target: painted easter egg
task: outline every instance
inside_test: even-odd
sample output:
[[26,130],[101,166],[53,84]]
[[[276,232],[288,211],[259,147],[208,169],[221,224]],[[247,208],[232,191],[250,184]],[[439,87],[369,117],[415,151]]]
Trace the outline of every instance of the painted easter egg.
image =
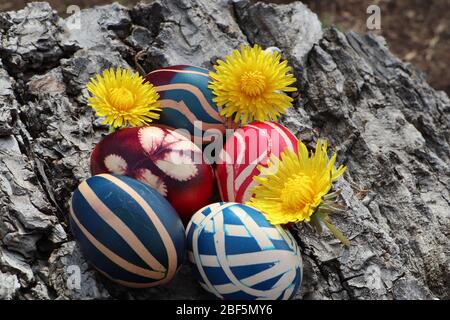
[[155,123],[177,129],[184,129],[190,135],[192,140],[198,145],[204,145],[212,141],[217,135],[225,133],[225,123],[229,122],[219,114],[219,109],[213,101],[213,96],[212,91],[207,87],[210,80],[207,69],[185,65],[178,65],[152,71],[144,79],[153,84],[160,96],[160,102],[162,109],[160,119],[155,121]]
[[110,173],[130,176],[153,187],[170,202],[183,220],[187,223],[192,215],[199,209],[209,203],[214,187],[214,174],[211,166],[203,161],[201,149],[188,139],[175,131],[165,128],[153,126],[126,128],[108,135],[96,146],[91,156],[91,173],[94,175],[102,173]]
[[185,232],[182,222],[173,208],[164,197],[147,185],[129,177],[106,174],[102,174],[90,178],[81,183],[72,195],[70,210],[70,224],[71,230],[88,260],[103,274],[112,280],[125,286],[136,288],[144,288],[166,283],[172,279],[183,261],[185,250]]
[[192,218],[186,230],[188,255],[195,276],[203,288],[222,299],[261,299],[284,300],[293,298],[298,291],[302,278],[302,262],[300,250],[295,240],[289,232],[282,227],[271,225],[260,211],[242,204],[228,202],[212,204],[198,211]]
[[220,194],[222,201],[231,201],[243,203],[252,197],[251,189],[257,184],[253,181],[253,177],[259,175],[258,165],[266,166],[269,158],[273,155],[279,158],[281,153],[287,148],[297,152],[297,138],[286,127],[274,122],[254,122],[237,129],[234,133],[226,142],[218,157],[216,169],[216,176]]

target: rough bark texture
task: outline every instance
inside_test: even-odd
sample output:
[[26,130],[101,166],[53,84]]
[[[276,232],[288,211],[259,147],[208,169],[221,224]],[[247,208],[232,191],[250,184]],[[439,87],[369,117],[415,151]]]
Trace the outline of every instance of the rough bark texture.
[[[318,236],[307,224],[296,226],[295,231],[304,257],[304,279],[299,298],[312,299],[446,299],[450,298],[450,168],[450,102],[447,96],[430,88],[423,75],[391,54],[382,38],[371,35],[344,34],[334,28],[323,31],[316,15],[300,3],[285,5],[219,1],[158,0],[129,9],[116,4],[84,10],[79,14],[62,20],[46,3],[34,3],[17,12],[0,13],[0,299],[59,299],[126,298],[131,299],[210,298],[191,278],[187,265],[168,286],[142,290],[130,290],[113,284],[102,277],[87,263],[67,228],[67,207],[71,193],[78,183],[89,176],[88,159],[92,148],[107,131],[86,106],[87,93],[85,85],[91,76],[110,66],[134,66],[136,53],[145,69],[182,63],[211,67],[216,59],[229,53],[241,43],[259,43],[265,47],[277,46],[295,67],[300,91],[295,106],[282,121],[301,138],[312,145],[318,137],[327,139],[349,168],[339,185],[349,209],[346,214],[333,217],[336,224],[353,242],[349,249],[344,248],[328,234]],[[68,285],[73,266],[80,267],[82,280],[79,290]]]

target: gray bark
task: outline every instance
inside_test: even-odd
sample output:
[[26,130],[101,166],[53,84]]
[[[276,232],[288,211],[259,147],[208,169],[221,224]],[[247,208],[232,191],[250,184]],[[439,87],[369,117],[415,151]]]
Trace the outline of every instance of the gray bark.
[[[135,66],[134,58],[139,52],[139,61],[146,70],[181,63],[211,68],[217,58],[225,56],[242,43],[259,43],[264,47],[277,46],[295,68],[300,93],[293,109],[281,121],[311,146],[318,137],[327,139],[349,169],[338,186],[343,189],[343,198],[349,209],[346,214],[333,217],[336,224],[352,241],[350,248],[344,248],[327,233],[319,236],[306,223],[296,226],[295,231],[304,259],[304,280],[298,299],[450,299],[450,243],[449,238],[450,214],[450,101],[445,93],[433,90],[426,82],[425,76],[390,53],[383,38],[372,35],[345,34],[333,28],[322,31],[318,17],[300,2],[287,5],[219,1],[158,0],[148,4],[139,4],[130,10],[117,4],[83,10],[80,14],[62,20],[46,3],[34,3],[19,11],[0,14],[0,299],[103,299],[120,298],[133,299],[210,298],[195,282],[186,265],[170,285],[143,290],[130,290],[111,283],[98,274],[84,258],[68,229],[67,210],[71,193],[81,181],[89,176],[89,158],[92,148],[107,131],[86,105],[87,93],[85,86],[91,76],[111,66]],[[71,280],[74,266],[80,270],[81,286]],[[78,18],[81,28],[76,29]]]

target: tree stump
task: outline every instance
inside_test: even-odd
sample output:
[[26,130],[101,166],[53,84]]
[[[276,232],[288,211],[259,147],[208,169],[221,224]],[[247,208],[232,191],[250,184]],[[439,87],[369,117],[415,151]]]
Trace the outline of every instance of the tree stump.
[[[317,16],[300,2],[285,5],[224,1],[157,0],[129,9],[117,4],[86,9],[66,19],[59,17],[47,3],[32,3],[19,12],[0,12],[0,299],[176,299],[211,298],[194,281],[186,265],[168,286],[140,290],[132,290],[115,285],[97,273],[84,258],[68,229],[67,209],[71,193],[81,181],[89,176],[89,155],[94,146],[108,131],[86,105],[88,94],[85,86],[89,78],[106,68],[120,66],[137,68],[136,61],[146,70],[177,64],[190,64],[211,68],[217,58],[225,56],[242,43],[278,47],[294,68],[298,81],[299,94],[295,100],[295,105],[281,121],[311,147],[319,137],[327,140],[348,169],[338,186],[348,209],[347,213],[334,217],[335,224],[351,239],[351,246],[345,249],[329,234],[317,235],[308,224],[295,225],[294,232],[301,247],[304,263],[304,277],[299,299],[450,299],[450,100],[445,93],[433,90],[427,83],[423,74],[391,54],[383,38],[373,35],[345,34],[334,28],[323,30]],[[77,271],[81,277],[81,283],[70,279]]]

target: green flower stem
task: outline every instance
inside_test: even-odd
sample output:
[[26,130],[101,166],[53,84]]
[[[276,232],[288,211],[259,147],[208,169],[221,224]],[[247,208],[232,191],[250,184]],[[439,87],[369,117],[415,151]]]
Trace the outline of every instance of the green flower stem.
[[311,224],[315,229],[318,233],[320,235],[322,234],[323,230],[322,226],[319,219],[316,215],[317,214],[312,214],[310,222]]
[[326,196],[327,198],[324,197],[324,202],[318,207],[316,211],[311,217],[310,223],[316,230],[320,235],[323,230],[322,226],[322,222],[330,231],[333,235],[337,239],[346,246],[350,246],[350,242],[347,237],[345,237],[343,233],[333,225],[329,216],[331,214],[341,212],[345,212],[345,206],[339,204],[330,200],[335,199],[339,194],[341,192],[335,192]]
[[347,237],[344,236],[342,232],[333,225],[329,219],[327,219],[323,220],[324,223],[333,235],[342,243],[346,246],[348,247],[350,246],[350,242]]

